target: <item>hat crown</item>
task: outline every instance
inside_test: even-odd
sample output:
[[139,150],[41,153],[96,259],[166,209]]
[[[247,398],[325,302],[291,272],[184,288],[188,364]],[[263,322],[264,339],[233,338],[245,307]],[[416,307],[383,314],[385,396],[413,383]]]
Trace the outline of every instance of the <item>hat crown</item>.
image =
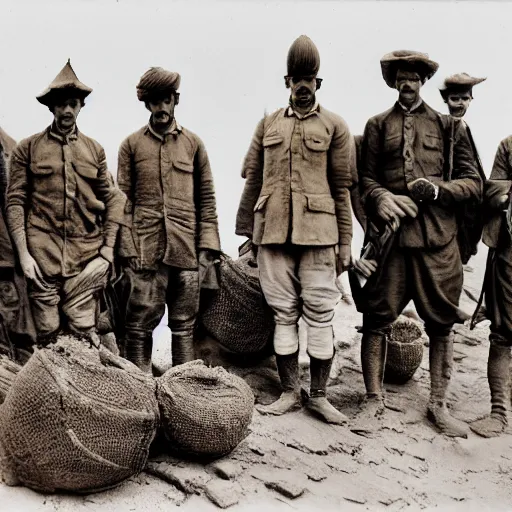
[[486,80],[486,78],[481,78],[473,77],[467,73],[463,72],[448,76],[444,81],[444,89],[452,88],[465,89],[470,89],[474,86]]
[[71,90],[76,91],[79,97],[86,98],[92,91],[92,89],[81,82],[78,78],[70,64],[70,58],[65,65],[46,89],[36,99],[47,106],[51,96],[54,95],[56,91]]
[[438,70],[439,64],[430,59],[428,54],[421,52],[410,50],[397,50],[384,55],[380,61],[382,73],[384,79],[389,87],[394,88],[395,86],[397,70],[401,67],[411,68],[417,70],[422,76],[424,80],[430,79]]
[[292,44],[289,49],[287,59],[287,72],[288,76],[317,76],[320,66],[320,55],[316,46],[310,38],[305,35],[300,35]]
[[154,94],[165,93],[171,91],[177,92],[179,88],[181,80],[181,75],[177,72],[169,71],[161,67],[152,67],[142,75],[136,87],[138,99],[141,101],[145,101]]

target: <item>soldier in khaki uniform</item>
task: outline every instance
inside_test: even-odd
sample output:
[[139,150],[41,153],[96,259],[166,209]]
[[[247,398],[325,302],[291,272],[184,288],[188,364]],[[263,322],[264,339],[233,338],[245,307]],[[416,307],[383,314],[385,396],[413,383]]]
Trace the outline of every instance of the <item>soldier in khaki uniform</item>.
[[349,265],[352,234],[352,227],[349,189],[352,184],[350,153],[353,142],[348,128],[343,119],[317,103],[316,93],[322,81],[317,77],[320,61],[318,50],[309,37],[301,36],[292,45],[288,54],[288,72],[285,78],[287,87],[291,89],[290,105],[264,118],[258,125],[244,163],[246,181],[237,216],[236,234],[250,238],[256,251],[263,293],[275,316],[274,348],[283,391],[279,400],[267,407],[260,407],[260,412],[279,415],[301,405],[298,366],[298,352],[299,344],[297,323],[301,314],[307,326],[308,352],[310,357],[311,393],[307,406],[328,422],[340,424],[348,419],[326,400],[326,385],[333,357],[333,333],[332,320],[339,293],[336,283],[336,276]]
[[[80,132],[75,123],[85,98],[93,91],[79,81],[68,62],[49,86],[38,98],[39,102],[48,107],[55,117],[52,124],[43,131],[20,142],[11,155],[7,203],[7,215],[9,227],[16,246],[22,270],[29,281],[29,294],[39,342],[45,343],[62,327],[77,333],[86,334],[95,344],[99,343],[96,331],[97,309],[97,294],[106,284],[119,225],[122,219],[125,197],[115,186],[113,179],[107,168],[105,153],[99,143]],[[61,317],[67,322],[61,326]]]
[[180,74],[159,68],[151,68],[141,78],[137,88],[138,99],[144,103],[151,114],[148,124],[126,138],[119,149],[118,170],[118,185],[128,198],[125,213],[125,224],[121,230],[120,255],[123,259],[131,290],[127,311],[126,335],[122,345],[126,357],[145,371],[151,371],[152,333],[164,315],[167,303],[169,324],[172,334],[172,365],[178,365],[194,359],[194,337],[199,305],[200,288],[210,269],[214,275],[213,264],[220,254],[220,243],[213,178],[205,146],[198,136],[179,124],[173,113],[179,99]]

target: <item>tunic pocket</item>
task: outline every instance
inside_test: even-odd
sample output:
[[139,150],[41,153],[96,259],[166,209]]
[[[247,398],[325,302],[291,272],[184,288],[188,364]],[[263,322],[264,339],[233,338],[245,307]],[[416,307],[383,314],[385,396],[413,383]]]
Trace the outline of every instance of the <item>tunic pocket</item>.
[[30,166],[32,173],[38,176],[42,176],[49,175],[53,173],[53,168],[54,167],[49,164],[34,164]]
[[326,213],[335,215],[335,203],[333,198],[329,196],[324,195],[320,196],[315,196],[309,195],[306,196],[307,200],[307,209],[312,212]]
[[175,168],[181,171],[189,173],[192,173],[194,169],[192,162],[180,161],[174,161],[173,164]]

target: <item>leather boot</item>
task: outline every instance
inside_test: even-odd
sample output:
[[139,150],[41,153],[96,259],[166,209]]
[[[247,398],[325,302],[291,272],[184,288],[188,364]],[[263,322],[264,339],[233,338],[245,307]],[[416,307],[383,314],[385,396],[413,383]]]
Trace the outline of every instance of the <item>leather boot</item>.
[[171,339],[172,363],[172,367],[179,365],[195,360],[194,341],[194,336],[193,331],[184,331],[180,332],[172,333]]
[[383,332],[365,331],[361,341],[361,359],[363,375],[366,391],[366,397],[362,405],[352,430],[356,431],[373,432],[379,430],[383,426],[382,422],[385,410],[384,403],[383,385],[384,373],[387,349],[387,341],[386,336]]
[[440,432],[450,437],[458,437],[467,438],[469,430],[468,425],[450,415],[446,405],[446,393],[450,380],[453,363],[453,335],[445,336],[430,336],[430,347],[429,354],[431,385],[431,391],[427,414],[428,419],[437,426]]
[[348,418],[334,407],[326,398],[326,392],[327,384],[332,364],[333,358],[325,360],[318,359],[310,356],[310,369],[311,377],[310,396],[307,402],[307,408],[319,415],[328,423],[341,425],[348,423]]
[[489,350],[489,355],[487,369],[488,380],[491,393],[491,411],[490,415],[482,419],[476,421],[470,424],[471,430],[480,435],[487,438],[499,436],[508,424],[507,412],[510,401],[510,379],[511,347],[499,345],[491,342]]
[[286,413],[301,406],[301,398],[299,376],[299,365],[298,358],[299,353],[297,350],[294,354],[284,355],[276,355],[276,361],[282,389],[282,392],[278,400],[269,405],[257,405],[256,408],[260,413],[264,414],[281,415]]
[[152,332],[132,332],[123,340],[125,358],[134,364],[145,373],[151,373],[151,361],[153,341]]

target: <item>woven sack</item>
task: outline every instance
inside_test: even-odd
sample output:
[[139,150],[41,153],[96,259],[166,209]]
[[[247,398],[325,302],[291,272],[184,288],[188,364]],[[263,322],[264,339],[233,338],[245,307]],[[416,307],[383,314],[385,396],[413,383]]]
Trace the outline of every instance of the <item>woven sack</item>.
[[392,326],[387,345],[387,354],[384,379],[386,383],[403,384],[410,380],[421,363],[423,355],[423,342],[421,338],[422,332],[420,328],[414,323],[410,321],[397,321]]
[[150,445],[156,433],[159,419],[155,380],[102,347],[99,351],[72,337],[60,336],[55,344],[43,349],[38,349],[18,374],[0,409],[0,466],[15,482],[42,492],[61,490],[81,492],[93,492],[113,487],[142,470],[146,463]]
[[15,379],[17,375],[21,369],[21,365],[16,363],[11,360],[5,355],[0,354],[0,404],[3,402]]
[[224,347],[232,352],[240,354],[251,354],[261,352],[272,340],[274,327],[273,312],[266,302],[261,289],[257,270],[248,265],[248,259],[243,257],[237,260],[232,260],[226,257],[220,264],[220,289],[215,292],[202,311],[200,316],[202,324],[208,333],[215,338]]
[[206,367],[200,359],[170,369],[157,380],[157,396],[165,435],[171,446],[172,451],[193,456],[216,457],[228,454],[247,436],[249,424],[252,418],[254,403],[254,396],[250,388],[243,379],[231,374],[221,367]]

